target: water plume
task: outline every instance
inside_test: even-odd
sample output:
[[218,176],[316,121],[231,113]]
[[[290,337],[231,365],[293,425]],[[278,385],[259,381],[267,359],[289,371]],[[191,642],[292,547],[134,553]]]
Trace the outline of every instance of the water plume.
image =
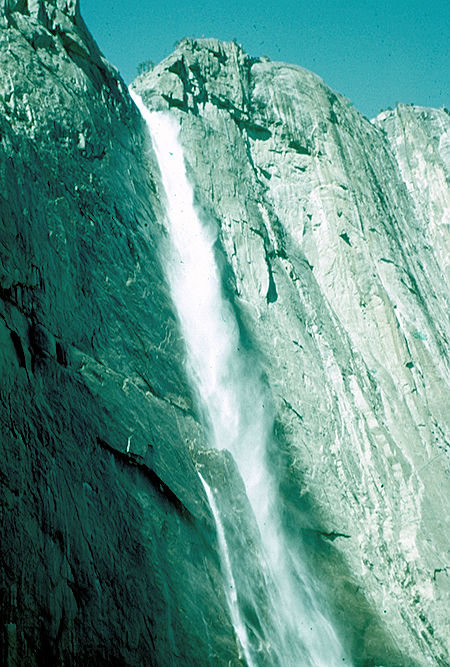
[[[195,208],[192,187],[187,177],[182,146],[178,137],[179,127],[175,119],[167,113],[149,111],[138,96],[131,93],[147,124],[158,161],[165,196],[167,222],[172,248],[167,270],[171,291],[186,344],[188,370],[210,425],[210,446],[231,452],[243,481],[250,506],[257,523],[261,540],[260,562],[255,565],[264,573],[268,611],[258,619],[268,645],[269,663],[263,659],[260,646],[253,645],[247,627],[252,624],[239,607],[239,591],[234,591],[236,577],[233,572],[226,536],[212,490],[201,476],[216,524],[224,574],[228,586],[227,597],[231,618],[247,664],[275,664],[285,667],[313,666],[328,667],[349,662],[330,622],[323,611],[315,584],[303,561],[286,543],[280,518],[280,500],[267,458],[267,452],[272,436],[274,415],[266,398],[266,391],[257,368],[240,344],[238,324],[231,305],[224,296],[214,250],[215,237],[211,229],[203,225]],[[248,585],[252,585],[250,571]]]

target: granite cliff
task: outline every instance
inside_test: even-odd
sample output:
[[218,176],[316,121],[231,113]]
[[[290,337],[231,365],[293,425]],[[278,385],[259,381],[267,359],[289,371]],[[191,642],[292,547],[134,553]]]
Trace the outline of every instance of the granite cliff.
[[71,3],[32,2],[5,6],[0,17],[0,83],[1,337],[2,527],[1,664],[6,665],[88,665],[217,664],[222,659],[233,662],[237,652],[221,586],[214,525],[186,443],[201,438],[183,368],[183,353],[156,249],[162,235],[160,210],[148,162],[148,137],[143,123],[116,71],[104,61]]
[[180,118],[180,133],[199,207],[216,226],[226,284],[252,346],[258,350],[276,407],[279,448],[273,459],[284,498],[286,527],[314,547],[309,550],[319,578],[329,580],[337,616],[354,626],[358,657],[381,664],[446,664],[448,660],[448,517],[441,511],[449,488],[448,445],[444,432],[448,406],[448,320],[449,112],[404,106],[381,114],[372,124],[353,109],[349,101],[329,89],[317,76],[300,68],[248,57],[237,45],[208,40],[185,40],[165,62],[138,78],[134,85],[149,108],[169,109]]
[[179,117],[180,133],[199,207],[218,229],[218,251],[224,259],[224,280],[252,347],[258,350],[276,408],[277,449],[272,460],[285,502],[285,522],[293,538],[306,542],[317,577],[328,581],[336,616],[353,629],[354,655],[370,664],[448,664],[448,517],[441,511],[449,488],[448,443],[444,436],[448,402],[448,318],[449,112],[402,106],[369,122],[315,75],[300,68],[248,57],[237,45],[208,40],[184,40],[170,58],[136,80],[135,87],[149,108],[168,109]]
[[[158,166],[145,125],[116,70],[105,61],[81,20],[77,3],[58,0],[1,1],[0,8],[0,333],[2,458],[1,477],[1,569],[2,665],[244,665],[226,602],[214,519],[197,471],[223,488],[223,517],[235,529],[234,558],[264,587],[255,559],[257,536],[244,531],[248,503],[232,458],[226,452],[210,451],[199,405],[185,371],[185,351],[165,274],[166,214]],[[400,106],[369,122],[313,74],[300,68],[248,57],[237,45],[208,40],[184,40],[167,60],[138,78],[133,86],[149,108],[169,111],[180,123],[180,135],[199,214],[217,235],[216,252],[226,293],[239,323],[241,340],[260,367],[275,416],[270,464],[283,502],[282,522],[292,548],[300,550],[325,593],[331,618],[355,665],[448,665],[449,519],[445,509],[449,491],[448,406],[448,248],[450,119],[447,111]]]

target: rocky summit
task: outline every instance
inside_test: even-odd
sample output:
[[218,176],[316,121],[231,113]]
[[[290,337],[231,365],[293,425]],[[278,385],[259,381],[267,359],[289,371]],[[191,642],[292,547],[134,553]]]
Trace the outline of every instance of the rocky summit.
[[[162,171],[146,125],[117,71],[104,59],[81,18],[76,0],[0,0],[0,204],[1,634],[1,664],[7,667],[103,667],[285,665],[270,646],[270,628],[276,628],[258,526],[234,455],[211,441],[211,426],[186,357],[186,342],[167,272],[171,239]],[[139,76],[131,87],[148,109],[169,114],[177,125],[196,211],[211,237],[223,296],[234,319],[240,348],[262,388],[271,435],[264,455],[277,503],[284,548],[293,561],[302,563],[342,649],[340,663],[362,667],[417,667],[450,664],[449,367],[450,112],[401,104],[369,121],[318,77],[302,68],[248,56],[236,43],[185,39],[165,61]],[[330,663],[305,659],[305,667],[332,667]],[[307,626],[313,615],[292,622]]]

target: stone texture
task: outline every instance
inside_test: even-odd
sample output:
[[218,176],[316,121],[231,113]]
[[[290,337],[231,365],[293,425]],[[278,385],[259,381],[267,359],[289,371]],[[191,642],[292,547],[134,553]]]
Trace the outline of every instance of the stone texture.
[[0,412],[2,453],[0,505],[1,527],[1,664],[9,666],[104,665],[240,664],[223,591],[213,522],[188,446],[204,441],[184,374],[184,354],[165,281],[158,249],[164,245],[161,209],[151,176],[155,166],[145,127],[116,71],[106,63],[86,31],[75,2],[2,2],[0,14]]
[[240,321],[245,344],[258,353],[277,411],[272,465],[285,501],[285,523],[294,548],[307,550],[311,567],[327,589],[335,623],[348,639],[355,665],[445,665],[449,663],[449,520],[446,508],[449,490],[448,395],[448,219],[448,137],[450,121],[447,111],[404,107],[382,114],[372,123],[360,115],[345,98],[330,90],[317,76],[298,67],[248,57],[235,43],[225,44],[212,40],[184,40],[170,57],[135,81],[134,87],[151,109],[168,109],[179,118],[182,140],[198,204],[206,223],[218,229],[217,252],[223,267],[224,283]]
[[438,273],[438,283],[443,289],[445,298],[448,294],[448,285],[450,278],[449,238],[450,210],[449,206],[450,152],[449,113],[447,109],[437,109],[400,105],[395,110],[383,112],[375,120],[375,124],[385,133],[400,168],[400,172],[415,206],[416,227],[420,229],[426,241],[432,248],[445,280],[442,282]]

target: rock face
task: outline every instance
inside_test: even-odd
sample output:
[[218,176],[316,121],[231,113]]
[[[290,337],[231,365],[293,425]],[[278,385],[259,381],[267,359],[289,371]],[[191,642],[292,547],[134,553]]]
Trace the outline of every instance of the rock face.
[[3,4],[0,19],[0,313],[1,435],[1,664],[10,667],[45,665],[94,665],[239,664],[238,653],[223,593],[214,526],[202,487],[188,451],[188,443],[203,440],[183,371],[183,353],[157,250],[163,241],[162,215],[151,177],[153,162],[145,127],[119,76],[102,58],[80,20],[73,3],[23,2]]
[[[224,596],[214,523],[196,466],[209,481],[219,474],[239,504],[238,526],[247,507],[233,461],[229,455],[210,451],[184,370],[184,350],[164,274],[164,248],[167,240],[157,167],[145,126],[116,71],[107,64],[85,28],[75,0],[1,0],[0,5],[0,334],[2,460],[1,491],[1,662],[8,667],[62,665],[243,665]],[[448,445],[444,436],[447,403],[448,261],[448,220],[449,118],[445,111],[401,107],[369,123],[314,75],[302,69],[248,58],[237,45],[203,40],[182,42],[173,55],[134,84],[150,108],[169,109],[181,120],[181,135],[197,201],[206,223],[218,229],[217,254],[246,346],[258,357],[276,412],[272,465],[284,502],[283,519],[292,544],[307,552],[311,568],[327,592],[331,614],[356,665],[448,665],[449,524],[445,510],[449,485]],[[252,569],[251,538],[238,533],[234,558]]]
[[184,40],[170,58],[136,80],[134,86],[150,109],[168,109],[179,118],[181,136],[198,205],[206,224],[217,227],[217,252],[223,264],[224,288],[232,299],[248,346],[257,350],[276,408],[274,468],[285,503],[284,520],[292,540],[306,545],[314,572],[329,589],[329,602],[337,626],[345,626],[355,664],[398,665],[448,664],[449,524],[445,507],[449,489],[449,452],[444,423],[448,414],[448,314],[449,116],[446,111],[401,106],[370,123],[314,75],[298,67],[248,58],[237,45],[208,40]]

